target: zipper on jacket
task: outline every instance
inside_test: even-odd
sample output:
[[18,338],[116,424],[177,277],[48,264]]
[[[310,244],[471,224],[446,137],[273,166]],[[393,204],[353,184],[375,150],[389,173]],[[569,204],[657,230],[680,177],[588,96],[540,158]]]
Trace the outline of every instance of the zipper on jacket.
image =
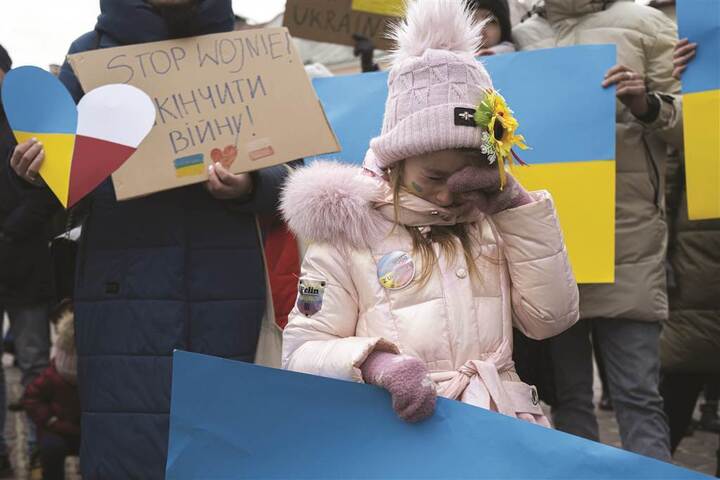
[[643,134],[642,140],[646,154],[646,161],[650,164],[654,179],[653,185],[654,189],[654,202],[656,207],[660,210],[660,186],[661,182],[659,169],[655,161],[651,150],[644,135]]
[[[448,301],[448,294],[445,281],[443,267],[440,262],[442,250],[441,245],[433,241],[432,246],[437,260],[437,264],[443,302],[445,309],[447,322],[448,342],[448,347],[451,357],[450,362],[453,368],[457,360],[453,338],[451,334],[452,332],[457,333],[457,331],[453,329],[453,325],[457,323],[457,321]],[[445,267],[450,268],[450,259],[445,255],[442,257],[445,261]]]

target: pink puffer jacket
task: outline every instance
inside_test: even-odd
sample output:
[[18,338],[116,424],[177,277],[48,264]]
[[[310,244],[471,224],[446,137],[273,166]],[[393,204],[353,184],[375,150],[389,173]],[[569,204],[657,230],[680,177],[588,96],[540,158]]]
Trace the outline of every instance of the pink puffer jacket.
[[552,199],[547,192],[532,192],[536,202],[486,218],[477,212],[464,217],[406,193],[401,196],[400,224],[421,227],[474,221],[479,246],[475,252],[478,276],[471,275],[459,245],[457,258],[448,258],[436,247],[439,262],[426,284],[416,281],[422,269],[419,258],[412,255],[412,241],[405,228],[395,226],[391,191],[386,181],[366,175],[361,168],[320,161],[291,175],[282,200],[282,209],[292,231],[310,243],[302,267],[298,301],[283,335],[282,367],[292,370],[346,380],[362,381],[359,367],[374,349],[413,355],[425,361],[440,395],[546,425],[535,389],[519,381],[512,359],[512,328],[513,324],[531,338],[541,339],[557,335],[575,323],[578,317],[578,290],[567,256]]

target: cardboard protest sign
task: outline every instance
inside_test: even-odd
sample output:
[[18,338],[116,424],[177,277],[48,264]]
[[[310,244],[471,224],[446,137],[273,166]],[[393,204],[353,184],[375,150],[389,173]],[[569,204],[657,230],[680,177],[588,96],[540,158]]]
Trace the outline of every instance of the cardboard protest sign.
[[286,29],[270,28],[226,33],[83,52],[67,57],[85,91],[111,83],[126,83],[142,89],[151,97],[157,112],[155,126],[133,157],[112,176],[117,198],[122,200],[207,180],[207,166],[212,162],[220,162],[234,173],[251,171],[322,153],[337,151],[338,145],[305,72],[300,58]]
[[150,131],[155,120],[155,109],[149,97],[139,89],[128,85],[113,84],[97,88],[85,95],[77,106],[64,86],[55,76],[40,68],[27,66],[12,70],[5,76],[2,92],[3,105],[10,124],[19,143],[35,138],[43,144],[45,156],[40,175],[65,208],[71,207],[89,193],[133,155],[139,145]]
[[688,214],[689,219],[694,220],[720,218],[720,56],[717,49],[720,44],[720,3],[716,0],[677,0],[677,15],[680,38],[688,38],[690,42],[698,44],[696,57],[692,59],[682,77],[685,160],[685,172],[687,192]]
[[403,12],[402,2],[396,1],[385,2],[376,0],[287,0],[283,23],[294,37],[324,42],[341,44],[353,46],[355,43],[351,36],[356,33],[371,39],[376,48],[386,50],[391,47],[391,43],[385,36],[390,25]]
[[[605,72],[616,62],[615,46],[595,45],[523,52],[485,57],[481,59],[491,75],[494,85],[507,100],[520,124],[520,130],[531,149],[519,154],[529,167],[513,167],[512,172],[529,190],[546,189],[553,195],[574,272],[579,283],[612,283],[614,279],[615,209],[615,103],[614,90],[599,87]],[[342,152],[324,156],[350,163],[362,163],[371,138],[380,133],[387,92],[387,71],[367,74],[313,79],[313,84],[342,146]]]
[[205,478],[284,478],[355,478],[530,479],[700,479],[709,477],[673,465],[454,401],[440,398],[433,416],[417,425],[404,422],[394,414],[388,393],[376,387],[280,370],[177,350],[174,354],[169,440],[166,480],[179,480]]

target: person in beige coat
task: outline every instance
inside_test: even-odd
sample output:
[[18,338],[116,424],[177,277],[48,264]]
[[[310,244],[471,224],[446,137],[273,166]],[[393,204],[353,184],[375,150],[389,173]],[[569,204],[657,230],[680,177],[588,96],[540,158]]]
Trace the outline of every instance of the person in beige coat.
[[295,371],[378,385],[390,391],[396,412],[407,421],[419,421],[433,413],[436,394],[549,427],[534,387],[521,383],[512,363],[512,325],[536,340],[551,337],[570,327],[578,319],[578,293],[551,196],[546,192],[528,192],[496,166],[511,154],[509,147],[521,144],[516,121],[495,90],[485,68],[473,58],[479,30],[462,6],[462,0],[420,0],[410,4],[406,20],[395,31],[399,44],[388,79],[389,91],[382,134],[371,141],[364,168],[321,162],[291,174],[280,205],[291,230],[310,243],[302,266],[298,300],[283,335],[283,367]]
[[669,461],[668,430],[658,390],[659,363],[658,342],[662,322],[668,317],[668,302],[664,264],[667,238],[663,199],[665,168],[668,144],[680,148],[682,140],[681,108],[678,81],[672,77],[672,57],[677,35],[675,24],[659,11],[626,0],[545,0],[543,9],[513,30],[513,38],[519,50],[586,44],[613,43],[617,48],[617,65],[608,72],[605,79],[598,79],[598,88],[616,87],[618,101],[616,117],[616,216],[615,283],[580,285],[580,323],[550,342],[555,366],[557,404],[552,412],[556,428],[597,441],[598,429],[592,401],[592,354],[589,336],[591,329],[600,347],[608,378],[610,393],[618,418],[622,443],[627,450]]

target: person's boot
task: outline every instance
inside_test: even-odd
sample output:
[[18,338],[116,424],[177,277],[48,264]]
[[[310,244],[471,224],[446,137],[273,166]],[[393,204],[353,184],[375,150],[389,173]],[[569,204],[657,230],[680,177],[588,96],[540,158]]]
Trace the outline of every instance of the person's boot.
[[720,433],[720,419],[718,416],[718,405],[713,403],[700,405],[701,417],[697,429],[710,432]]
[[15,477],[13,469],[9,459],[9,456],[6,454],[0,456],[0,479],[14,479]]
[[41,454],[40,450],[36,444],[32,444],[29,448],[30,448],[30,470],[37,470],[42,469]]

